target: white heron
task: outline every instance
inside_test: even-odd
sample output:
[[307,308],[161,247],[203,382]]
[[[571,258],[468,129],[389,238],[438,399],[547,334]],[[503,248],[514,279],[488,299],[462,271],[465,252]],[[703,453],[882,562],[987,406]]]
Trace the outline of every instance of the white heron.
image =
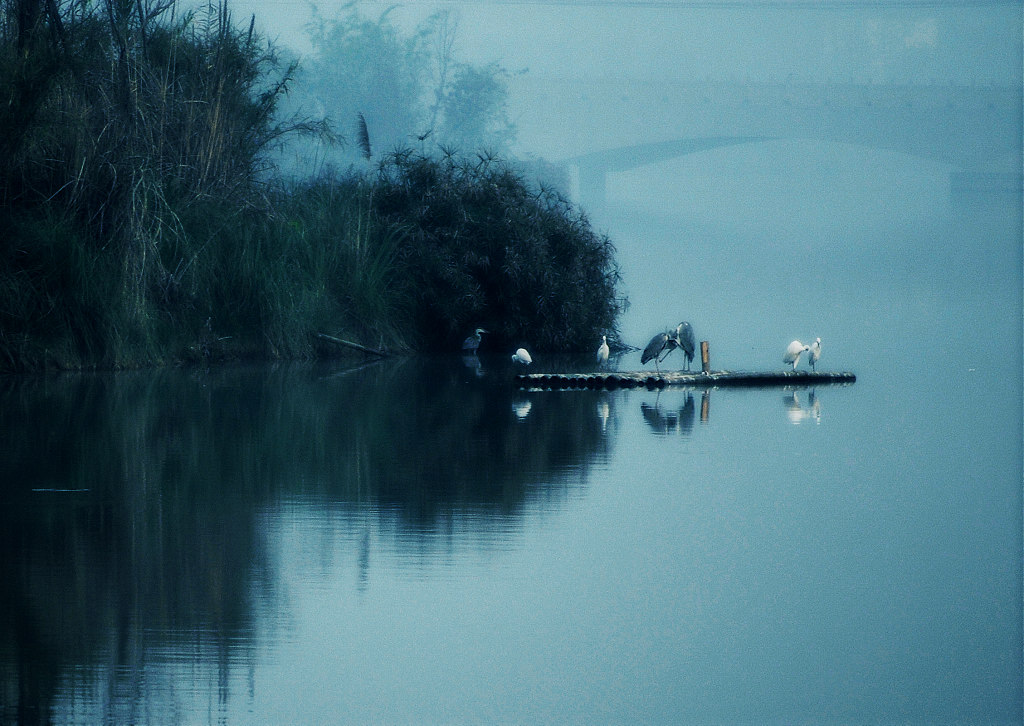
[[797,340],[793,340],[787,347],[783,357],[783,362],[787,364],[792,364],[793,370],[795,371],[803,352],[811,350],[810,347]]
[[489,332],[484,329],[478,328],[462,342],[462,350],[470,354],[475,354],[481,342],[481,335]]
[[525,365],[530,365],[532,362],[532,358],[529,353],[525,348],[519,348],[511,357],[513,362]]
[[821,356],[821,339],[819,336],[809,347],[809,353],[808,362],[810,363],[812,370],[814,370],[817,362]]
[[607,336],[602,334],[602,342],[597,351],[596,356],[597,361],[600,366],[604,366],[607,362],[609,357],[610,351],[607,341]]

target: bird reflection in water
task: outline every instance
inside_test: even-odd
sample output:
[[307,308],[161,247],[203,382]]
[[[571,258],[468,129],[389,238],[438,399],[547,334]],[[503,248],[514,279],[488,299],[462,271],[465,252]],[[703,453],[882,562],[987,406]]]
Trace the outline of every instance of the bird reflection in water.
[[532,408],[532,402],[527,399],[512,401],[512,409],[518,420],[522,420],[527,417]]
[[646,423],[655,433],[664,434],[676,433],[687,436],[692,432],[696,413],[695,401],[692,393],[688,393],[682,406],[677,410],[666,410],[658,400],[652,405],[645,402],[641,402],[641,412]]
[[463,355],[462,358],[463,365],[477,377],[484,377],[484,371],[481,363],[476,353],[468,355]]
[[796,389],[783,396],[783,401],[789,422],[793,424],[799,424],[803,422],[812,420],[816,423],[820,424],[821,411],[820,402],[813,389],[807,392],[807,404],[803,405]]
[[597,402],[597,414],[601,427],[602,434],[606,434],[607,425],[610,414],[610,406],[607,400],[603,398]]

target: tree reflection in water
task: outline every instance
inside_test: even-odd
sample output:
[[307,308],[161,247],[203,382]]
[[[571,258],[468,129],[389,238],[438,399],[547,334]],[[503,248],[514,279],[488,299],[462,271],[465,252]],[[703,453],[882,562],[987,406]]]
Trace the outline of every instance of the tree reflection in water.
[[[532,498],[540,496],[547,506],[565,490],[567,471],[579,482],[594,459],[608,454],[594,391],[573,397],[516,393],[500,369],[480,378],[456,360],[388,362],[352,372],[304,365],[238,367],[211,371],[170,370],[0,380],[0,427],[5,445],[0,464],[0,629],[0,721],[48,722],[54,703],[67,689],[90,691],[115,720],[139,718],[149,665],[184,642],[202,661],[217,663],[213,680],[224,685],[228,667],[252,641],[254,597],[263,604],[277,598],[263,520],[267,511],[293,500],[391,518],[409,548],[456,516],[469,528],[505,527],[522,516]],[[362,583],[370,565],[368,534],[364,529],[360,554]]]

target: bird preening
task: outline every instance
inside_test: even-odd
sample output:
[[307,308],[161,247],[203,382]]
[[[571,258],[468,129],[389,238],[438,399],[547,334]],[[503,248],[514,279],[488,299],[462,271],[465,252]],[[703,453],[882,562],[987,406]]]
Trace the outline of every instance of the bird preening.
[[685,370],[690,370],[692,362],[695,356],[696,344],[695,338],[692,327],[688,322],[684,321],[677,325],[675,341],[678,347],[683,351],[686,361]]
[[818,336],[812,344],[808,345],[804,344],[799,340],[793,340],[786,348],[783,358],[783,363],[792,365],[792,370],[795,371],[800,361],[800,358],[804,352],[808,352],[808,362],[812,370],[816,370],[816,364],[821,356],[821,338]]
[[[462,349],[463,355],[472,356],[476,354],[480,346],[483,335],[488,333],[487,329],[477,328],[462,342]],[[512,361],[519,364],[525,365],[529,365],[533,362],[530,353],[524,348],[518,348],[512,355]]]
[[819,336],[809,347],[808,362],[810,363],[812,370],[816,370],[816,364],[821,356],[821,339]]
[[683,321],[671,332],[665,332],[657,334],[650,340],[641,355],[641,364],[645,366],[648,361],[654,360],[656,368],[660,373],[659,363],[665,359],[672,350],[679,347],[683,352],[686,362],[685,369],[689,370],[695,354],[696,347],[695,338],[692,327],[688,322]]
[[519,364],[528,365],[532,364],[532,358],[529,353],[525,348],[518,348],[512,356],[512,361]]
[[[641,364],[646,365],[649,361],[654,360],[656,368],[660,373],[659,361],[668,353],[665,351],[670,339],[668,334],[663,332],[655,335],[649,342],[641,354]],[[668,348],[669,353],[672,348]]]

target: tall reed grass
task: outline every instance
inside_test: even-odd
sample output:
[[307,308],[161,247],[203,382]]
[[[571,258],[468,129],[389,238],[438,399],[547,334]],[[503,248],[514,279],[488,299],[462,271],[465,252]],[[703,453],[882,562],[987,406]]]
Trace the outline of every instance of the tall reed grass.
[[71,0],[60,5],[39,0],[0,0],[0,118],[0,370],[131,366],[249,356],[294,358],[321,355],[316,333],[326,333],[393,350],[454,349],[465,330],[484,323],[500,341],[521,341],[543,350],[590,348],[601,332],[612,332],[623,301],[617,296],[618,273],[610,240],[593,232],[586,217],[552,189],[534,188],[508,164],[484,154],[466,157],[448,151],[438,159],[401,149],[378,159],[372,171],[286,182],[271,164],[274,150],[300,134],[335,140],[326,122],[278,114],[279,101],[291,85],[295,67],[280,65],[273,48],[248,29],[234,26],[226,3],[183,14],[176,0]]

